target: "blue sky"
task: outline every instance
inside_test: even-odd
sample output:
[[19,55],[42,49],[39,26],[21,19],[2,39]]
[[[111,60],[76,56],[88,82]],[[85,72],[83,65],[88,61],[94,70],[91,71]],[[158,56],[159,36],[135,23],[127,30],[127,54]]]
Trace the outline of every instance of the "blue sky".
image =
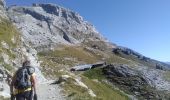
[[157,60],[164,61],[170,61],[170,44],[169,46],[170,40],[170,0],[6,0],[8,6],[9,5],[14,5],[12,4],[21,5],[30,5],[33,3],[54,3],[63,6],[79,13],[86,20],[93,24],[99,32],[103,34],[108,40],[119,45],[123,46],[128,47],[146,56]]

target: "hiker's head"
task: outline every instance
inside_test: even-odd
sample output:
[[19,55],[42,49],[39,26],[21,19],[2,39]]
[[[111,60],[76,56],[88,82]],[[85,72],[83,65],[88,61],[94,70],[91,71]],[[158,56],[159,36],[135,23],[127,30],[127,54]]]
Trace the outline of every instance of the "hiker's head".
[[30,60],[25,60],[27,61],[24,61],[22,65],[23,67],[28,66],[30,66]]

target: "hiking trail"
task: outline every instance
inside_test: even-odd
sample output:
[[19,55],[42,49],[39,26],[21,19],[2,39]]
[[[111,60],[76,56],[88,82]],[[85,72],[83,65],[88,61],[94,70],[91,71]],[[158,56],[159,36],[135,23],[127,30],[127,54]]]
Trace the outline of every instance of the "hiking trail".
[[64,96],[61,92],[62,89],[56,84],[50,84],[53,83],[53,80],[51,80],[49,81],[37,84],[37,91],[38,99],[41,100],[65,100]]

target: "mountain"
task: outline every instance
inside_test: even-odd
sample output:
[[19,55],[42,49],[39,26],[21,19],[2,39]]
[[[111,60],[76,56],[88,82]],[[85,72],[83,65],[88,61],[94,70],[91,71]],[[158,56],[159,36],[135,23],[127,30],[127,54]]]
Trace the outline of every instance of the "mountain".
[[0,54],[2,55],[0,58],[0,84],[2,84],[0,88],[0,95],[4,98],[9,98],[9,83],[12,75],[21,65],[24,59],[30,59],[32,65],[36,70],[38,85],[38,94],[40,100],[63,100],[68,99],[77,100],[81,99],[92,100],[111,100],[115,98],[119,100],[137,99],[142,100],[168,100],[170,97],[170,82],[169,75],[170,65],[147,57],[129,48],[120,46],[110,42],[96,30],[94,26],[88,22],[84,20],[82,16],[75,12],[60,6],[53,4],[34,4],[31,6],[16,6],[6,7],[4,1],[0,0],[0,47]]
[[165,62],[168,64],[170,64],[170,62]]
[[93,25],[83,20],[83,19],[79,14],[69,10],[53,4],[33,4],[33,6],[31,7],[21,7],[15,6],[8,8],[8,14],[10,18],[17,26],[23,34],[23,39],[24,37],[25,42],[30,43],[33,47],[38,48],[43,48],[41,47],[49,48],[54,45],[61,44],[69,45],[74,44],[78,44],[86,41],[87,39],[97,41],[105,41],[105,40],[101,35],[101,34],[97,32]]

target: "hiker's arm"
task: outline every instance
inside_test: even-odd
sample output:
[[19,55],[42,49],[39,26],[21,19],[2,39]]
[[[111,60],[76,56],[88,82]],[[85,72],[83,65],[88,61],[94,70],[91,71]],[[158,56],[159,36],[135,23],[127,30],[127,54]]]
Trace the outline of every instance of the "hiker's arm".
[[31,79],[34,91],[35,95],[36,93],[36,81],[35,74],[33,74],[32,76],[31,74]]

